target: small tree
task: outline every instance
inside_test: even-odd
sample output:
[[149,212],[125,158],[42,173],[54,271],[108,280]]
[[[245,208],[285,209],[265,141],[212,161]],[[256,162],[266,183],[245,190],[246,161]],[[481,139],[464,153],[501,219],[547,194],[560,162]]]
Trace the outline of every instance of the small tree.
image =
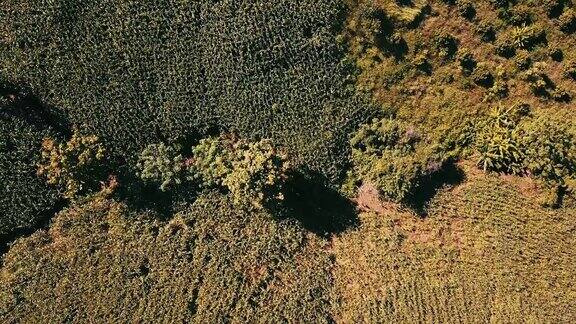
[[165,192],[170,187],[182,184],[184,173],[184,159],[181,155],[177,154],[173,148],[164,144],[152,144],[147,146],[141,154],[137,165],[140,170],[139,175],[143,180],[156,182],[160,183],[160,189]]
[[42,145],[41,160],[38,166],[38,174],[47,178],[48,183],[57,186],[65,198],[72,199],[76,198],[78,195],[97,191],[100,187],[102,181],[106,180],[107,175],[106,151],[103,145],[99,141],[98,137],[92,135],[88,136],[83,136],[76,129],[70,140],[65,143],[57,143],[53,138],[44,138]]

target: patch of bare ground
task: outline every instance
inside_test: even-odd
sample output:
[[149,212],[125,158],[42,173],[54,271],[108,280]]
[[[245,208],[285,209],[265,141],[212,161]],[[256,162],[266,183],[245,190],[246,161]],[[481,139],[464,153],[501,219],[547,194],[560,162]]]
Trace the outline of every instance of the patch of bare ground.
[[[358,189],[358,195],[355,200],[358,209],[362,212],[375,214],[379,217],[387,217],[393,225],[394,229],[403,234],[406,245],[415,244],[428,244],[434,246],[452,246],[458,248],[462,246],[464,239],[461,234],[463,231],[463,219],[445,217],[446,223],[439,223],[436,219],[432,220],[421,217],[414,212],[396,203],[383,200],[379,194],[377,189],[372,183],[365,183]],[[453,190],[458,190],[459,185],[457,187],[444,189],[444,191]]]

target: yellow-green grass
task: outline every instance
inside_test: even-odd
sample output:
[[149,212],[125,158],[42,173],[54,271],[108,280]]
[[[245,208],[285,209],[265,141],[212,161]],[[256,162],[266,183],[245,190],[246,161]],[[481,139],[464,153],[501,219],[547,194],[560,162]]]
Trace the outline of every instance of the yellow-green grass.
[[369,212],[361,214],[361,227],[338,236],[333,244],[336,262],[333,272],[335,283],[335,307],[339,312],[339,321],[345,323],[368,322],[413,323],[418,322],[459,323],[515,323],[536,322],[567,323],[576,319],[576,254],[573,249],[576,242],[576,210],[567,208],[553,211],[539,207],[537,196],[529,181],[478,174],[468,167],[468,181],[451,190],[445,190],[433,200],[427,218],[422,219],[409,212],[397,210],[393,207],[381,209],[379,213]]
[[227,197],[217,194],[207,194],[199,198],[193,205],[185,207],[169,221],[155,220],[152,215],[131,213],[124,204],[101,198],[96,198],[71,207],[57,215],[49,229],[19,240],[4,257],[3,267],[0,271],[0,323],[102,322],[183,322],[206,323],[235,322],[328,322],[330,318],[330,258],[321,241],[308,235],[297,225],[288,221],[277,221],[264,212],[246,213],[235,208]]

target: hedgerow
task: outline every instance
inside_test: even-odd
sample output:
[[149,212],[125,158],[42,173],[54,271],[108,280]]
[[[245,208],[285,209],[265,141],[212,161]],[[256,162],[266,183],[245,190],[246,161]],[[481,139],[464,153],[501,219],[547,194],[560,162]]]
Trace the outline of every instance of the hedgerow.
[[83,1],[61,0],[49,2],[16,0],[4,4],[0,14],[3,33],[0,54],[0,69],[14,80],[30,84],[43,100],[56,107],[61,107],[85,133],[98,135],[114,154],[124,157],[134,166],[140,152],[149,144],[175,141],[206,134],[213,128],[238,132],[242,137],[252,139],[269,138],[289,149],[294,163],[320,173],[336,184],[347,161],[347,134],[371,114],[366,100],[355,95],[351,81],[351,66],[341,62],[345,55],[335,40],[345,9],[340,0],[268,1],[158,1],[146,4],[139,1]]
[[149,145],[142,153],[138,165],[140,169],[139,175],[143,180],[159,183],[161,191],[167,191],[169,187],[190,186],[198,189],[215,188],[224,188],[229,191],[235,204],[242,206],[262,208],[266,205],[283,200],[282,187],[288,176],[289,166],[288,155],[269,140],[262,140],[253,142],[243,139],[239,139],[232,135],[223,135],[203,139],[193,148],[191,156],[183,157],[175,148],[162,144]]
[[214,193],[206,193],[190,206],[181,206],[180,211],[169,221],[159,221],[150,215],[131,212],[121,203],[101,198],[93,198],[81,204],[73,205],[56,216],[49,230],[37,232],[31,236],[17,241],[5,258],[0,274],[0,318],[5,322],[19,321],[32,322],[91,322],[95,321],[142,322],[181,322],[204,323],[227,322],[303,322],[324,323],[331,322],[330,303],[330,258],[319,238],[307,235],[295,222],[275,220],[264,212],[247,213],[236,208],[227,197]]
[[0,100],[0,244],[2,244],[17,232],[33,229],[39,222],[44,221],[60,199],[58,192],[53,188],[47,185],[44,180],[36,175],[36,165],[40,160],[41,156],[40,151],[42,141],[45,136],[59,136],[55,129],[49,126],[47,122],[38,112],[39,106],[16,93],[12,95],[12,99],[2,96]]

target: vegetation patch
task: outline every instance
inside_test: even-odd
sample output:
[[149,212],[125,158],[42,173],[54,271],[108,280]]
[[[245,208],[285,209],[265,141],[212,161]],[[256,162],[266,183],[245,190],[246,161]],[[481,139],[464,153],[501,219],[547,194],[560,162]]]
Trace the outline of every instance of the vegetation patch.
[[58,322],[65,321],[83,322],[88,321],[179,321],[199,323],[229,321],[258,321],[263,318],[274,321],[301,321],[327,323],[331,321],[330,304],[330,258],[323,248],[325,242],[308,235],[293,222],[274,220],[264,212],[246,213],[235,208],[230,199],[214,192],[199,197],[193,205],[185,206],[169,221],[159,221],[149,214],[134,214],[124,204],[101,197],[96,197],[70,207],[56,216],[49,230],[37,232],[30,237],[19,240],[5,257],[0,276],[0,318],[6,321]]
[[295,166],[313,170],[334,186],[340,183],[348,155],[347,135],[374,113],[368,101],[353,92],[354,71],[344,60],[344,48],[335,42],[345,15],[345,6],[338,0],[304,0],[295,5],[293,1],[186,1],[175,3],[164,1],[144,4],[139,1],[86,1],[60,0],[48,4],[14,1],[5,4],[0,14],[0,20],[6,22],[2,29],[2,49],[0,53],[0,70],[13,80],[31,85],[43,101],[64,111],[84,133],[98,136],[114,156],[118,155],[135,167],[139,155],[147,145],[159,143],[194,142],[214,131],[237,131],[241,137],[253,140],[268,138],[288,149]]
[[335,285],[335,308],[339,311],[338,322],[382,321],[387,322],[491,322],[523,322],[527,320],[537,322],[569,322],[576,314],[572,277],[576,274],[575,257],[572,247],[574,243],[574,209],[553,211],[539,207],[537,200],[523,189],[497,177],[480,174],[471,167],[466,167],[468,181],[452,190],[442,192],[433,199],[427,218],[423,220],[410,212],[387,209],[360,214],[361,225],[340,235],[334,240],[335,266],[333,274]]

